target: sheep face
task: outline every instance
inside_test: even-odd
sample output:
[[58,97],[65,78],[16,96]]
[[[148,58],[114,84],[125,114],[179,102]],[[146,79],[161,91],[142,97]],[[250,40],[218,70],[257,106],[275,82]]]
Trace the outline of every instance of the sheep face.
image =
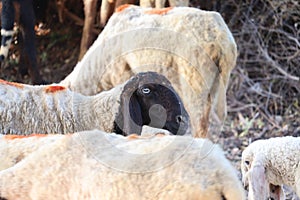
[[139,104],[141,108],[141,110],[143,125],[148,125],[152,127],[158,128],[162,128],[170,131],[171,133],[176,134],[181,133],[181,131],[186,130],[188,123],[185,123],[189,120],[187,114],[183,108],[182,110],[182,103],[179,98],[174,91],[162,85],[153,83],[154,84],[146,84],[137,89],[132,98],[137,98]]
[[125,84],[124,89],[121,95],[121,100],[119,113],[116,118],[115,125],[115,131],[119,134],[128,135],[133,133],[140,134],[143,125],[146,125],[157,128],[162,128],[167,130],[174,134],[179,134],[181,135],[186,133],[189,127],[189,117],[180,98],[175,91],[168,80],[164,76],[154,72],[142,72],[144,73],[139,73],[132,78]]
[[249,188],[248,198],[249,200],[262,199],[282,200],[285,199],[285,195],[282,186],[274,185],[268,182],[267,177],[267,173],[265,165],[266,161],[264,155],[252,152],[250,148],[248,148],[243,151],[242,156],[241,167],[242,175],[242,179],[245,189]]

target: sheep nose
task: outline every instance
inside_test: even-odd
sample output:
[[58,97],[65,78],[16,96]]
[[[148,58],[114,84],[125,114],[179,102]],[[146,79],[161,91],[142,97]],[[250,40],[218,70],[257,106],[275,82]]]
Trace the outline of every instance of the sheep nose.
[[183,116],[181,115],[177,115],[175,118],[177,123],[179,124],[183,122]]
[[167,119],[167,112],[165,108],[161,105],[157,104],[154,104],[154,105],[150,107],[149,112],[150,122],[149,126],[155,127],[158,128],[163,128],[165,126]]
[[244,188],[247,192],[249,189],[249,188],[248,184],[244,184]]

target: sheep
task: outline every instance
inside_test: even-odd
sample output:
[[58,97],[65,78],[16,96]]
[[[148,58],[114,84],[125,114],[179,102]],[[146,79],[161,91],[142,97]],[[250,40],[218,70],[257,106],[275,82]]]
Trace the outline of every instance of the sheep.
[[1,36],[2,36],[0,52],[0,62],[2,62],[7,58],[10,46],[13,38],[14,30],[15,10],[13,2],[18,2],[19,6],[20,21],[22,36],[20,39],[22,46],[21,48],[20,59],[19,73],[22,75],[26,75],[29,71],[31,78],[32,84],[41,84],[45,83],[40,74],[37,63],[35,41],[35,32],[34,28],[35,22],[35,15],[32,0],[2,0],[2,4],[1,25]]
[[[140,0],[140,6],[143,7],[148,8],[146,7],[159,8],[164,8],[166,3],[166,0]],[[189,0],[169,0],[168,2],[169,6],[173,7],[178,6],[187,6],[185,7],[189,6]]]
[[87,95],[91,95],[103,90],[107,90],[136,73],[149,70],[161,73],[167,77],[181,97],[192,120],[192,125],[197,137],[206,137],[208,132],[210,115],[213,122],[223,122],[227,114],[226,105],[226,91],[230,74],[236,63],[237,53],[236,44],[232,35],[219,13],[187,7],[180,7],[159,9],[143,8],[132,5],[124,5],[110,19],[107,25],[81,61],[77,64],[71,73],[60,83],[73,90]]
[[[92,44],[94,39],[92,31],[92,29],[95,19],[96,14],[97,0],[84,0],[84,11],[85,15],[83,31],[81,43],[79,56],[79,60],[81,60],[88,49]],[[118,8],[119,7],[126,4],[135,4],[137,0],[102,0],[101,2],[100,21],[100,26],[104,28],[106,24],[111,16]],[[147,7],[162,8],[165,6],[166,0],[141,0],[140,2],[140,6],[143,7]],[[178,6],[188,6],[189,4],[189,0],[169,0],[169,5],[173,7]]]
[[[79,56],[79,60],[81,60],[84,55],[92,44],[94,40],[94,37],[93,28],[96,16],[97,10],[97,4],[100,2],[97,0],[83,0],[84,8],[84,22],[81,41],[80,48]],[[104,27],[107,21],[117,7],[124,4],[134,4],[136,0],[103,0],[101,1],[100,22],[100,27]],[[65,0],[61,0],[57,2],[57,4],[59,9],[58,10],[60,21],[60,22],[64,21],[62,19],[62,14],[65,2]]]
[[[43,146],[51,143],[57,141],[55,140],[60,137],[58,133],[57,136],[50,137],[46,137],[45,138],[46,134],[31,134],[27,136],[21,135],[6,135],[0,134],[0,171],[8,168],[13,166],[17,163],[19,162],[32,153],[43,147]],[[20,138],[26,138],[28,139],[24,139],[20,140]],[[43,139],[40,138],[43,137]]]
[[100,20],[100,24],[103,28],[105,26],[108,20],[114,12],[118,7],[127,4],[134,4],[135,2],[135,0],[111,0],[113,1],[107,0],[103,0],[101,3]]
[[126,135],[134,133],[139,134],[141,133],[143,125],[169,130],[172,134],[185,134],[189,129],[189,117],[179,97],[169,82],[165,77],[154,72],[138,73],[126,82],[108,91],[103,92],[93,96],[85,96],[70,90],[60,85],[36,86],[0,81],[0,133],[5,134],[56,133],[63,134],[86,130],[97,129]]
[[[35,151],[11,167],[0,171],[0,198],[19,200],[34,199],[73,199],[176,199],[220,200],[224,199],[231,200],[245,200],[244,190],[235,170],[231,164],[225,157],[222,149],[207,139],[197,138],[186,136],[166,136],[162,135],[146,138],[134,135],[126,137],[97,130],[78,132],[71,135],[49,135],[36,139],[45,140],[50,137],[54,140]],[[14,148],[22,151],[22,145],[26,142],[33,142],[30,138],[14,139]],[[3,139],[8,143],[12,142],[5,135]]]
[[284,184],[293,188],[300,197],[300,138],[288,136],[286,137],[278,137],[265,140],[258,140],[249,145],[243,152],[241,166],[243,181],[245,186],[249,186],[249,192],[248,194],[249,200],[258,199],[264,200],[270,197],[275,200],[280,199],[285,199],[285,195],[282,186]]

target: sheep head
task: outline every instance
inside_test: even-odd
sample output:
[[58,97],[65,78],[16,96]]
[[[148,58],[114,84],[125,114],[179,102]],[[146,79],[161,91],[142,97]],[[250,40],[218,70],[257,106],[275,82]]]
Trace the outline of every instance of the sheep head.
[[169,81],[164,76],[154,72],[143,72],[137,74],[127,81],[122,92],[120,100],[120,108],[115,120],[114,125],[116,133],[126,135],[133,134],[131,133],[141,134],[142,126],[147,125],[152,127],[165,129],[169,131],[173,134],[178,134],[182,135],[186,133],[190,125],[189,117],[178,94],[177,94]]
[[[264,156],[264,155],[259,153],[259,147],[252,144],[245,149],[242,154],[241,168],[242,174],[242,180],[245,188],[249,188],[248,199],[251,200],[255,200],[259,199],[263,200],[267,199],[278,200],[285,200],[285,195],[282,186],[272,185],[267,179],[266,170],[267,161]],[[262,143],[258,145],[263,145]],[[255,142],[258,143],[259,141]]]

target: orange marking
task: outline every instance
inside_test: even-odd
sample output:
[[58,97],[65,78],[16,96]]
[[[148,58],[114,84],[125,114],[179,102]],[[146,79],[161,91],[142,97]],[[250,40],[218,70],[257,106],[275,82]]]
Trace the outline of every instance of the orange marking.
[[162,137],[167,136],[163,133],[159,133],[154,136],[156,137]]
[[125,4],[123,5],[122,5],[117,8],[116,8],[115,12],[121,12],[132,5],[128,4]]
[[168,8],[157,9],[153,9],[146,11],[145,10],[145,14],[151,14],[164,15],[168,13],[169,11],[173,9],[173,7],[166,7]]
[[45,137],[48,135],[46,134],[31,134],[29,135],[6,135],[5,134],[4,139],[10,140],[17,139],[27,138],[34,137]]
[[[131,134],[125,137],[128,138],[130,140],[141,139],[145,139],[154,137],[152,136],[154,135],[150,136],[141,136],[134,133],[132,134]],[[166,136],[164,133],[158,133],[153,136],[156,137],[160,138]]]
[[51,86],[47,86],[45,89],[45,92],[48,93],[52,93],[64,90],[67,89],[63,86],[55,85]]
[[138,139],[140,138],[140,136],[136,134],[131,134],[127,136],[126,136],[129,140]]
[[3,84],[13,86],[19,88],[24,88],[24,84],[13,82],[11,82],[0,79],[0,84]]

